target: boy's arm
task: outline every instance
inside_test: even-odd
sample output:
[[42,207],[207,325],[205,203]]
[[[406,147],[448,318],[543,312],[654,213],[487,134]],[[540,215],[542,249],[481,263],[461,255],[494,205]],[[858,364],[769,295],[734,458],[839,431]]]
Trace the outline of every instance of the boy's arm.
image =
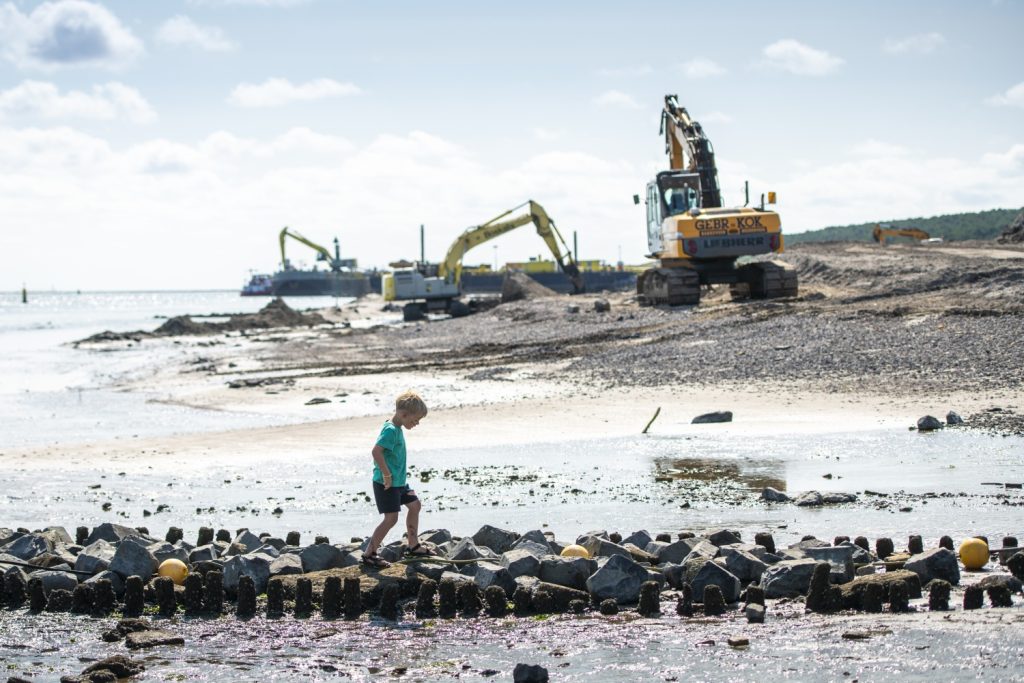
[[384,448],[378,444],[373,447],[372,452],[372,456],[374,461],[377,465],[381,472],[383,477],[383,484],[385,489],[391,488],[392,484],[392,475],[386,463],[384,456]]

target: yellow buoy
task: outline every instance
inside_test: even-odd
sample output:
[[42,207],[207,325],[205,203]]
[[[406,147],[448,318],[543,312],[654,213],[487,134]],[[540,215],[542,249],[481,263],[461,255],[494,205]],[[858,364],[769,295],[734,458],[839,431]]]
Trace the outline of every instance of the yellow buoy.
[[171,558],[164,561],[158,566],[158,576],[171,578],[176,585],[182,585],[189,573],[187,565],[180,560]]
[[989,549],[987,544],[984,540],[977,538],[969,538],[962,543],[959,549],[959,556],[964,565],[967,570],[976,570],[980,569],[986,565],[989,559]]
[[563,557],[575,557],[590,558],[589,553],[585,547],[576,544],[572,544],[565,547],[560,554]]

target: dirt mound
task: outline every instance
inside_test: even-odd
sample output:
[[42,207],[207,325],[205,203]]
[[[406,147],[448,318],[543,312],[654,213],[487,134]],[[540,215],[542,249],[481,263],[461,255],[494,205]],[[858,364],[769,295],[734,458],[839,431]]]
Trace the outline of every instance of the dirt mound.
[[[277,298],[270,302],[256,314],[240,316],[232,316],[231,321],[226,325],[242,325],[246,329],[255,328],[309,326],[326,323],[325,319],[318,313],[302,313],[290,308],[282,299]],[[231,329],[243,329],[234,327]]]
[[1020,243],[1024,242],[1024,211],[1022,211],[1007,228],[997,240],[997,242],[1002,244],[1011,243]]
[[524,273],[515,271],[507,272],[503,281],[501,297],[502,302],[534,299],[544,297],[557,296],[556,292],[542,285]]
[[166,336],[199,335],[209,333],[207,324],[197,322],[186,316],[177,316],[169,319],[152,332],[153,336]]

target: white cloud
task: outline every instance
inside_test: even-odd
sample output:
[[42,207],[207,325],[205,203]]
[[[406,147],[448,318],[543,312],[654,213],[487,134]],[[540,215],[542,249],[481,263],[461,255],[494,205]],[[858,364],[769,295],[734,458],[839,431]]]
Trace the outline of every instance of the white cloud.
[[649,75],[654,72],[654,68],[647,64],[637,66],[627,67],[607,68],[599,69],[597,73],[601,76],[608,77],[639,77]]
[[[977,158],[932,157],[909,152],[860,157],[829,164],[817,164],[768,189],[778,189],[781,202],[779,208],[786,229],[795,232],[829,226],[873,221],[883,217],[907,217],[986,210],[998,207],[1012,207],[1021,205],[1020,188],[1024,186],[1024,144],[1018,144],[1001,153],[990,153]],[[942,178],[944,182],[936,183],[935,178]],[[757,186],[768,187],[760,181]]]
[[905,54],[909,53],[928,54],[933,52],[945,44],[946,40],[942,33],[933,32],[929,33],[912,35],[901,39],[887,39],[883,45],[883,51],[892,54]]
[[1024,81],[1011,87],[1004,92],[989,98],[985,101],[989,104],[996,106],[1011,106],[1024,108]]
[[53,83],[27,80],[14,87],[0,92],[0,118],[16,118],[69,119],[78,118],[102,120],[122,119],[137,123],[149,122],[156,119],[156,114],[142,95],[135,89],[118,82],[110,82],[106,84],[93,86],[91,93],[74,90],[62,94]]
[[784,39],[766,46],[763,50],[764,59],[760,65],[800,75],[822,76],[832,72],[839,68],[845,61],[840,58],[832,55],[825,51],[816,49],[792,39]]
[[631,109],[639,109],[640,105],[632,96],[617,90],[609,90],[594,98],[594,102],[598,105]]
[[164,22],[158,30],[156,37],[159,42],[171,45],[181,45],[195,47],[212,52],[223,52],[235,49],[235,44],[224,36],[223,32],[219,27],[198,25],[189,17],[182,15],[178,15]]
[[695,58],[679,65],[679,68],[687,78],[698,79],[723,75],[728,72],[724,67],[712,60],[705,58]]
[[120,20],[102,5],[80,0],[60,0],[40,4],[29,14],[23,14],[12,2],[0,7],[0,41],[3,56],[18,66],[49,69],[73,66],[99,66],[115,68],[125,65],[143,52],[143,45]]
[[352,83],[343,83],[327,78],[316,79],[302,84],[294,84],[285,78],[271,78],[260,84],[242,83],[233,89],[228,99],[230,103],[244,107],[275,107],[298,101],[311,101],[358,94],[362,91]]

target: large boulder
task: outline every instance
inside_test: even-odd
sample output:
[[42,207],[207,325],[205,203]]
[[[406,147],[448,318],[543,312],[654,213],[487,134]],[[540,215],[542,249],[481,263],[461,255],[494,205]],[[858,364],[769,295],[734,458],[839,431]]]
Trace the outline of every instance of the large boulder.
[[916,573],[919,577],[922,585],[926,584],[933,579],[943,579],[954,585],[958,585],[960,580],[960,574],[957,556],[954,552],[942,547],[932,549],[911,557],[904,565],[904,569]]
[[763,572],[760,584],[764,591],[767,598],[795,597],[807,593],[813,572],[818,563],[815,559],[805,558],[803,559],[782,561],[770,566]]
[[796,497],[793,501],[795,505],[802,507],[818,507],[824,504],[823,495],[817,491],[807,491]]
[[189,553],[188,562],[193,564],[204,561],[211,561],[217,559],[219,556],[219,550],[217,546],[213,544],[209,544],[197,547]]
[[942,429],[944,426],[942,422],[935,417],[930,415],[925,415],[917,420],[917,429],[920,431],[932,431]]
[[845,583],[852,580],[855,575],[854,556],[856,546],[841,546],[815,547],[810,547],[803,549],[806,556],[819,562],[828,562],[830,566],[830,583]]
[[577,539],[577,543],[587,549],[588,552],[592,558],[601,557],[610,557],[614,555],[618,555],[630,558],[631,554],[624,546],[617,544],[599,536],[589,535]]
[[22,533],[5,527],[0,527],[0,548],[14,540],[22,535]]
[[517,585],[515,579],[510,573],[508,569],[495,562],[485,561],[481,561],[476,566],[476,570],[473,576],[473,580],[477,584],[481,591],[492,585],[496,585],[502,588],[509,598],[513,594]]
[[588,558],[547,556],[542,560],[539,574],[539,578],[545,582],[581,590],[587,590],[587,580],[597,569],[597,562]]
[[263,543],[261,539],[247,529],[241,529],[233,540],[226,554],[229,555],[236,555],[252,553],[261,547]]
[[329,569],[347,566],[345,558],[348,553],[333,545],[325,543],[309,545],[301,551],[299,555],[303,572],[323,571]]
[[49,596],[51,591],[58,589],[62,589],[71,592],[75,589],[79,582],[76,576],[70,573],[58,571],[39,571],[32,574],[32,578],[39,578],[42,583],[44,595]]
[[166,542],[160,542],[148,546],[148,550],[152,553],[159,563],[161,563],[168,559],[176,559],[186,564],[189,562],[189,553],[184,547],[180,547]]
[[646,550],[657,556],[659,563],[682,564],[689,557],[703,557],[707,559],[711,559],[718,555],[718,548],[700,536],[677,541],[655,551],[650,544]]
[[755,582],[760,580],[763,573],[769,566],[751,553],[744,550],[736,549],[732,549],[731,551],[723,555],[725,565],[729,572],[738,578],[741,582]]
[[87,546],[80,551],[74,563],[74,570],[79,571],[87,572],[94,574],[107,570],[116,552],[116,547],[110,543],[101,539]]
[[538,543],[534,541],[522,540],[513,545],[511,550],[524,551],[539,559],[552,554],[550,547],[547,543]]
[[588,578],[586,585],[589,592],[598,602],[605,599],[614,598],[618,604],[635,603],[639,597],[640,586],[649,579],[649,574],[645,568],[627,556],[615,554],[611,557],[593,574]]
[[103,523],[94,527],[85,542],[86,546],[90,545],[99,540],[103,540],[109,543],[116,544],[129,537],[142,535],[136,529],[120,525],[109,523]]
[[478,548],[471,538],[463,538],[452,547],[448,554],[448,559],[457,561],[466,560],[476,560],[489,557]]
[[112,571],[107,570],[99,573],[82,582],[88,584],[94,584],[101,580],[108,580],[115,595],[119,598],[123,597],[125,590],[125,580],[118,574]]
[[484,546],[489,548],[496,553],[500,554],[510,550],[515,542],[520,538],[520,534],[514,531],[502,529],[488,525],[483,525],[472,537],[473,542],[478,546]]
[[717,411],[698,415],[691,420],[691,424],[706,424],[731,422],[733,418],[733,413],[730,411]]
[[146,583],[158,567],[159,563],[156,558],[147,548],[127,540],[120,543],[110,564],[109,569],[124,578],[132,576],[140,576]]
[[736,544],[741,542],[740,532],[722,528],[724,529],[716,529],[708,532],[704,536],[712,545],[719,547],[732,544]]
[[26,534],[9,543],[0,550],[0,552],[17,558],[23,561],[27,561],[45,553],[52,551],[54,545],[52,540],[48,537],[41,534]]
[[254,582],[257,594],[265,593],[270,576],[270,566],[274,559],[266,555],[258,553],[232,556],[224,565],[223,572],[223,580],[224,588],[231,594],[236,594],[240,576],[249,576]]
[[304,573],[304,566],[299,555],[293,554],[282,554],[271,562],[269,569],[271,576],[299,574]]
[[789,495],[772,487],[763,487],[760,498],[767,502],[778,502],[782,503],[786,502],[790,502],[791,499]]
[[726,603],[736,602],[739,598],[741,590],[741,582],[737,577],[722,567],[715,561],[709,561],[704,564],[690,583],[693,593],[694,599],[702,601],[705,587],[709,585],[715,585],[720,588]]
[[501,555],[501,566],[505,568],[513,579],[517,577],[526,575],[531,576],[538,576],[541,564],[541,560],[537,555],[526,548],[516,548]]
[[40,534],[49,539],[54,546],[62,545],[65,546],[71,546],[75,544],[75,539],[70,536],[64,527],[54,526],[43,530]]
[[[634,532],[622,540],[622,545],[631,544],[646,550],[649,544],[653,542],[653,539],[649,533],[645,530],[639,530]],[[651,552],[649,549],[647,552]]]

